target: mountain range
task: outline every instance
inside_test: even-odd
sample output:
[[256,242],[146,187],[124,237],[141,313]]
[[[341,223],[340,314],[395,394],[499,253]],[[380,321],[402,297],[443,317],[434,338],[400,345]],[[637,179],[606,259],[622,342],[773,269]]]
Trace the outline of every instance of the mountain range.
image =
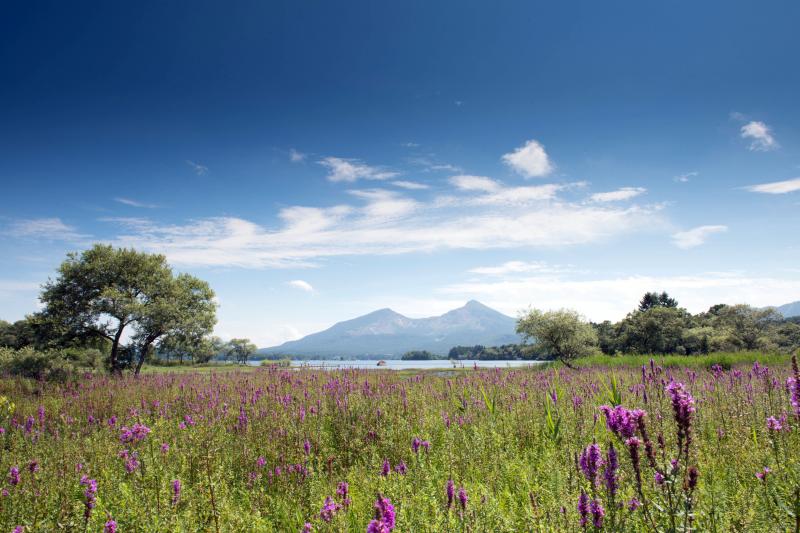
[[800,301],[796,301],[794,302],[785,304],[777,307],[776,309],[786,318],[800,316]]
[[388,308],[378,310],[356,318],[338,323],[323,331],[273,347],[260,349],[259,354],[279,354],[326,357],[398,357],[411,350],[426,350],[439,355],[446,355],[454,345],[478,345],[492,346],[521,342],[520,337],[515,333],[516,320],[472,299],[463,306],[439,316],[415,319],[407,317]]

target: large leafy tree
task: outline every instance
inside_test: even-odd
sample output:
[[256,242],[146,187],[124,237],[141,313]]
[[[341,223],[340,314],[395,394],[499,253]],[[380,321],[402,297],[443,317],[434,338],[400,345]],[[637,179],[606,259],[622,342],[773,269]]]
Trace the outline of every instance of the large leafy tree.
[[668,306],[658,306],[651,307],[644,311],[637,310],[629,314],[618,326],[618,342],[622,351],[636,353],[685,353],[686,349],[683,345],[683,334],[689,323],[689,315],[684,309]]
[[234,357],[237,362],[242,364],[246,364],[248,360],[257,350],[257,346],[245,338],[233,338],[228,343],[225,351],[226,357]]
[[[76,338],[98,337],[107,339],[111,344],[108,362],[113,373],[120,371],[126,358],[135,359],[137,374],[147,353],[159,339],[178,332],[194,331],[194,335],[210,333],[216,320],[213,290],[204,282],[186,274],[174,275],[164,256],[98,244],[81,253],[71,253],[59,268],[57,277],[45,284],[40,299],[44,305],[41,318],[66,337]],[[131,341],[127,345],[122,342],[126,337]]]
[[656,307],[678,308],[678,301],[669,296],[667,292],[658,293],[656,292],[648,292],[640,299],[638,310],[643,312]]
[[598,342],[596,333],[591,325],[577,311],[566,309],[545,312],[533,309],[517,321],[517,333],[527,340],[533,341],[534,349],[552,356],[559,360],[567,366],[572,367],[571,362],[576,359],[590,354],[595,351]]

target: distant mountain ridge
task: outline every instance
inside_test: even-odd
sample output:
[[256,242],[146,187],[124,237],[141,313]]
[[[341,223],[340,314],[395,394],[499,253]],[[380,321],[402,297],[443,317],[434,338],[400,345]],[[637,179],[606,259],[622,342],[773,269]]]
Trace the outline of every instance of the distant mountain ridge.
[[426,350],[439,355],[446,355],[454,345],[480,345],[491,346],[522,342],[515,331],[516,320],[472,299],[462,307],[450,311],[442,315],[417,319],[408,318],[388,308],[381,309],[353,319],[340,322],[323,331],[273,347],[258,350],[260,354],[281,354],[328,357],[338,356],[351,357],[377,356],[390,358],[399,356],[411,350]]
[[776,307],[776,309],[786,318],[800,316],[800,301],[797,301],[789,303]]

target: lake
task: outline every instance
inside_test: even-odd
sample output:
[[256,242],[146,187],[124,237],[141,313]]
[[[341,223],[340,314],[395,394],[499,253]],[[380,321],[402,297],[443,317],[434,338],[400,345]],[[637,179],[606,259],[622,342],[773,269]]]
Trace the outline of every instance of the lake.
[[[312,360],[302,361],[296,360],[292,361],[292,367],[300,367],[304,366],[330,368],[385,369],[401,370],[410,369],[454,369],[454,364],[448,360],[387,360],[385,366],[377,367],[377,361],[361,360]],[[476,365],[480,368],[501,368],[535,366],[545,361],[515,360],[460,360],[455,362],[455,368],[472,368]],[[248,363],[258,367],[262,361],[249,361]]]

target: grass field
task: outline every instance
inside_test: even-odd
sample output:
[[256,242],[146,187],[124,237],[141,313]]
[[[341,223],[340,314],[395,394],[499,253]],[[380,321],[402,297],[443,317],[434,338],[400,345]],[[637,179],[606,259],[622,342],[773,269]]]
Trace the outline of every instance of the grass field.
[[223,367],[197,369],[153,368],[139,379],[92,376],[64,385],[0,379],[0,464],[3,474],[0,502],[0,530],[11,531],[211,531],[375,531],[797,531],[800,504],[800,389],[785,358],[744,366],[750,355],[720,362],[733,368],[711,367],[709,359],[676,359],[592,358],[575,371],[554,366],[545,369],[463,370],[446,374],[373,370],[332,371]]

